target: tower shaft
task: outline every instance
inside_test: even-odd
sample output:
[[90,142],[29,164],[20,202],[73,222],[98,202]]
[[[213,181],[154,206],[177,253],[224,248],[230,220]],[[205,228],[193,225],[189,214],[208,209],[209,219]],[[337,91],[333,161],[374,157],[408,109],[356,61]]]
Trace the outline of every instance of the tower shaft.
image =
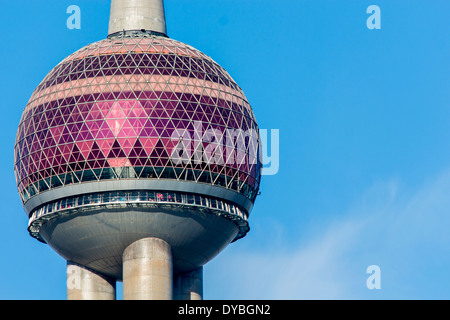
[[174,279],[174,285],[173,289],[174,293],[174,300],[203,300],[203,267],[200,267],[194,270],[183,274],[177,275]]
[[108,35],[110,35],[118,32],[134,30],[143,30],[150,31],[167,35],[164,5],[163,0],[112,0]]
[[87,268],[71,262],[67,262],[67,300],[116,300],[116,280],[112,278],[102,275]]
[[[156,238],[144,238],[133,243],[125,249],[123,256],[123,300],[172,300],[203,300],[203,266],[186,273],[174,275],[172,273],[172,255],[170,245],[163,240]],[[72,262],[67,261],[67,300],[116,300],[116,279],[104,275]]]
[[123,256],[123,296],[124,300],[172,300],[173,295],[172,256],[171,248],[169,244],[163,240],[155,238],[146,238],[133,243],[125,249]]

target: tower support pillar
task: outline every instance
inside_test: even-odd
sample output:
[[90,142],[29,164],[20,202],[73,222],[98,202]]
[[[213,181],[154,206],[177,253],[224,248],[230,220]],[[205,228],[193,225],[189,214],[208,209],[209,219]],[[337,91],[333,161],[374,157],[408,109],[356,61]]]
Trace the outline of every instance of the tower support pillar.
[[68,261],[67,264],[67,300],[116,300],[116,283],[115,279],[102,275],[87,268]]
[[203,266],[190,272],[178,275],[174,277],[174,300],[203,300]]
[[124,300],[172,300],[173,293],[172,258],[171,246],[163,240],[155,238],[146,238],[137,241],[128,246],[123,253],[123,296]]

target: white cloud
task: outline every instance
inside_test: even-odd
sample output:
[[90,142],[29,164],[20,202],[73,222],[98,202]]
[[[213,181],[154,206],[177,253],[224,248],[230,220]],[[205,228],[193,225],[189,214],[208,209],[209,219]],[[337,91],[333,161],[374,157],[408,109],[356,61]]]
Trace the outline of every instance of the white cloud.
[[[334,221],[317,221],[313,231],[307,234],[315,234],[302,243],[288,245],[281,239],[262,250],[253,251],[251,246],[238,246],[231,248],[205,269],[210,274],[205,274],[206,293],[210,292],[216,299],[378,299],[403,299],[450,298],[449,282],[444,285],[446,274],[450,266],[449,234],[450,220],[450,170],[410,193],[396,180],[375,184],[356,201],[348,211],[336,216]],[[366,286],[366,267],[373,264],[379,265],[382,272],[382,289],[378,291],[368,290]],[[286,232],[292,232],[292,226],[283,226]],[[221,291],[214,289],[221,287]],[[210,287],[208,281],[212,282]]]

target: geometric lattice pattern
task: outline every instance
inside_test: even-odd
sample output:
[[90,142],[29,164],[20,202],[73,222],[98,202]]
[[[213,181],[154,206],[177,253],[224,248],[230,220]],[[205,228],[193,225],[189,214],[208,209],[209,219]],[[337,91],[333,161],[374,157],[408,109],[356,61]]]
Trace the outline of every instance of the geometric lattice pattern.
[[[256,120],[243,92],[224,69],[210,58],[192,47],[168,38],[152,36],[108,38],[87,46],[68,57],[53,69],[36,89],[25,109],[18,130],[15,148],[15,169],[19,192],[23,202],[35,195],[53,188],[90,181],[114,179],[175,179],[207,183],[238,191],[254,201],[259,186],[261,165],[260,161],[259,134],[257,141],[246,139],[245,133],[249,131],[258,132]],[[174,132],[183,132],[193,138],[193,142],[207,149],[208,142],[219,141],[220,133],[224,134],[227,129],[237,132],[234,145],[227,147],[244,156],[244,161],[229,161],[225,152],[223,163],[206,159],[177,163],[173,161],[173,153],[184,141],[173,139]],[[202,135],[213,130],[219,134],[213,138]]]

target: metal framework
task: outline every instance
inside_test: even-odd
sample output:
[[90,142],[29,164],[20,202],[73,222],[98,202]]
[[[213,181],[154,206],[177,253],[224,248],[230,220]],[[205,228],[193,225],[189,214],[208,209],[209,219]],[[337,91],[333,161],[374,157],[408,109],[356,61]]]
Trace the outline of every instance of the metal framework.
[[[260,173],[261,168],[259,139],[247,139],[246,132],[258,133],[258,127],[252,111],[243,92],[224,69],[207,56],[192,47],[171,39],[142,33],[137,36],[124,36],[114,37],[89,45],[73,54],[56,66],[36,89],[25,109],[18,130],[15,148],[15,169],[19,192],[24,203],[36,195],[65,186],[94,181],[130,179],[171,179],[216,185],[238,192],[253,201],[259,189]],[[175,132],[192,137],[192,142],[202,146],[212,145],[223,148],[222,163],[203,159],[199,162],[194,160],[176,164],[171,157],[175,149],[182,143],[184,148],[190,148],[187,143],[172,139]],[[236,130],[236,136],[230,141],[218,143],[227,130]],[[219,133],[215,140],[206,134],[211,131]],[[198,135],[196,125],[200,127],[202,135]]]

